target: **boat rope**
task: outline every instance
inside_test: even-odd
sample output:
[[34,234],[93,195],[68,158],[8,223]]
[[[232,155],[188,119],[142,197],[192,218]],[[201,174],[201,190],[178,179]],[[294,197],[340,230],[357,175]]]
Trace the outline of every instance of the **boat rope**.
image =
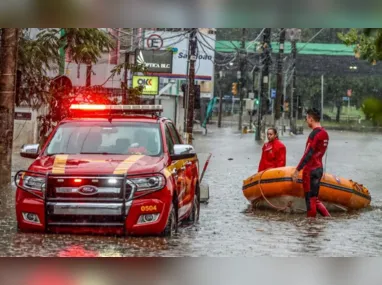
[[325,174],[326,170],[327,160],[328,152],[328,148],[327,148],[325,156],[325,160],[324,169],[323,173]]
[[279,211],[284,211],[291,207],[292,205],[292,201],[289,201],[287,205],[284,207],[279,207],[272,204],[265,196],[263,192],[263,190],[261,186],[261,179],[263,175],[267,170],[264,170],[260,176],[259,181],[259,188],[263,198],[269,205]]

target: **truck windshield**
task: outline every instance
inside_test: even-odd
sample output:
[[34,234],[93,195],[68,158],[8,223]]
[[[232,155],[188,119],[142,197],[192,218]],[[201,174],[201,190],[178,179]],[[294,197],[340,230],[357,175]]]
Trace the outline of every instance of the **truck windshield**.
[[90,121],[88,122],[71,122],[60,125],[51,140],[46,150],[46,155],[63,154],[142,154],[152,156],[158,156],[162,155],[162,145],[161,134],[159,124],[149,123],[117,122],[102,122]]

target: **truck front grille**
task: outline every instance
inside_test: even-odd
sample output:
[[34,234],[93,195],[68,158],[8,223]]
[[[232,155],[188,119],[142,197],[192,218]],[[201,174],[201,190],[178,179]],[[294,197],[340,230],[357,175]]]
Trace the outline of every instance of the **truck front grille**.
[[[89,226],[93,227],[118,226],[123,226],[125,218],[131,206],[131,199],[134,193],[134,186],[129,180],[124,177],[118,176],[96,177],[77,176],[49,176],[46,191],[46,204],[47,226]],[[124,183],[127,186],[123,187]]]

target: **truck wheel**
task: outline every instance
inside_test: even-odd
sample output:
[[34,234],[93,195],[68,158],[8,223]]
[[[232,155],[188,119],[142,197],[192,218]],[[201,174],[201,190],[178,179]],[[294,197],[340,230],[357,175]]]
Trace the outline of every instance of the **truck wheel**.
[[172,205],[172,207],[167,223],[165,228],[163,232],[162,231],[162,236],[169,237],[171,237],[175,235],[178,231],[178,226],[176,213],[174,205]]
[[193,203],[191,213],[187,220],[190,222],[195,223],[199,221],[200,211],[200,190],[199,185],[197,185]]

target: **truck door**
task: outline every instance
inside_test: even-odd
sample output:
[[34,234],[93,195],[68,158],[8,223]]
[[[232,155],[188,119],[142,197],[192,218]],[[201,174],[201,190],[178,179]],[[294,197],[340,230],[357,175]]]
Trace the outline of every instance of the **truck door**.
[[[199,177],[197,175],[197,167],[196,160],[194,159],[184,159],[186,160],[179,161],[184,173],[185,185],[184,202],[184,206],[187,206],[186,212],[187,211],[192,207],[193,197],[195,186],[196,180],[195,182],[195,178]],[[166,125],[167,126],[175,144],[183,144],[182,140],[181,139],[172,122],[167,122]]]
[[[169,165],[169,170],[170,170],[173,176],[175,182],[175,186],[178,199],[178,217],[181,218],[184,214],[184,208],[186,192],[185,173],[184,162],[183,160],[180,160],[176,161],[172,161],[170,167]],[[165,125],[165,132],[166,142],[169,153],[169,154],[173,154],[174,150],[174,142],[167,125]]]

